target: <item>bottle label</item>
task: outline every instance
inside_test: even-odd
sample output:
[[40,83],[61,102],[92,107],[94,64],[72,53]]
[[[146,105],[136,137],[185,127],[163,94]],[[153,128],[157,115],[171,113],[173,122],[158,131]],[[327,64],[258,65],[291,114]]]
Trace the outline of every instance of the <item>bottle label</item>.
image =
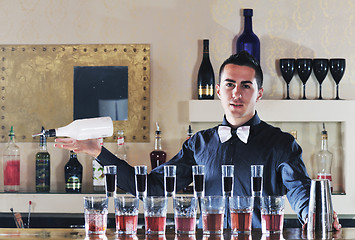
[[77,189],[81,189],[81,183],[79,177],[75,176],[70,176],[72,177],[69,177],[66,184],[66,188],[69,189],[73,189],[73,190]]
[[39,191],[49,191],[50,187],[50,164],[49,160],[36,160],[36,190]]
[[7,161],[4,168],[4,185],[7,186],[19,186],[20,184],[20,160],[9,160],[11,161]]
[[209,85],[205,86],[199,86],[199,95],[202,96],[202,95],[209,96],[213,96],[214,92],[214,87],[212,85]]
[[93,186],[103,186],[105,185],[104,174],[104,169],[94,158],[93,163]]

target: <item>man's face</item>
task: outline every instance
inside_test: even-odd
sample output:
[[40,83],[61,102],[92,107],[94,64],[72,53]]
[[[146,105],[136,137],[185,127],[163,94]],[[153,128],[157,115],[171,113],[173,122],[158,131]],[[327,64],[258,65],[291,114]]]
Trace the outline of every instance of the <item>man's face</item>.
[[226,117],[229,123],[236,127],[241,125],[249,120],[254,116],[256,103],[261,98],[263,93],[263,89],[258,89],[257,83],[255,77],[255,70],[247,66],[242,66],[231,64],[227,64],[222,72],[221,77],[220,84],[216,84],[217,94],[221,101],[222,106],[226,115]]

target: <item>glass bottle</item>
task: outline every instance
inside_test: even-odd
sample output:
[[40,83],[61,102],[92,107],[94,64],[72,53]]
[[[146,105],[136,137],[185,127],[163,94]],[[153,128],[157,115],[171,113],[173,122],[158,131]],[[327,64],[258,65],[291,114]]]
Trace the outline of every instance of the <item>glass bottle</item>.
[[20,183],[20,149],[15,143],[15,134],[12,126],[11,125],[11,129],[9,135],[9,141],[3,153],[3,159],[4,181],[4,191],[7,192],[15,192],[19,191]]
[[78,161],[76,152],[70,151],[70,158],[64,168],[65,182],[65,188],[66,192],[75,193],[80,193],[82,189],[82,176],[83,168],[80,162]]
[[124,138],[124,131],[122,130],[118,130],[117,146],[117,150],[116,151],[115,156],[122,160],[127,161],[127,153]]
[[[47,147],[46,136],[41,134],[40,138],[39,151],[36,155],[36,192],[49,192],[50,190],[50,155],[47,151]],[[42,126],[42,131],[43,133],[44,129]]]
[[237,53],[241,52],[242,51],[246,51],[249,53],[260,63],[260,42],[258,37],[254,33],[252,27],[252,23],[253,9],[245,9],[243,10],[244,20],[244,30],[242,34],[238,37],[236,45]]
[[56,137],[60,136],[65,137],[70,137],[78,140],[93,139],[104,137],[108,137],[112,136],[113,132],[113,123],[111,117],[101,117],[97,118],[92,118],[82,119],[76,120],[66,126],[54,129],[45,130],[37,134],[31,136],[33,137],[43,135],[47,137]]
[[[105,192],[105,188],[104,167],[98,162],[97,162],[96,158],[94,158],[92,159],[93,171],[93,188],[94,192]],[[103,138],[99,138],[101,148],[103,145]]]
[[[184,188],[183,187],[183,192],[186,193],[193,193],[193,183],[192,181],[189,185]],[[186,140],[190,139],[191,138],[193,134],[193,131],[190,124],[189,127],[187,131],[187,136]]]
[[204,38],[203,43],[203,57],[198,73],[198,99],[214,99],[214,93],[215,77],[211,62],[210,63],[209,50],[209,40]]
[[330,182],[331,187],[331,191],[333,190],[332,183],[332,179],[331,170],[333,155],[329,150],[328,152],[328,136],[327,132],[325,128],[325,124],[323,122],[323,130],[321,133],[322,140],[321,143],[321,150],[318,152],[317,157],[317,178],[320,179],[328,179]]
[[151,165],[152,169],[153,169],[162,164],[166,162],[166,153],[162,150],[161,139],[161,132],[158,123],[156,123],[155,141],[155,145],[154,152],[153,150],[150,154]]

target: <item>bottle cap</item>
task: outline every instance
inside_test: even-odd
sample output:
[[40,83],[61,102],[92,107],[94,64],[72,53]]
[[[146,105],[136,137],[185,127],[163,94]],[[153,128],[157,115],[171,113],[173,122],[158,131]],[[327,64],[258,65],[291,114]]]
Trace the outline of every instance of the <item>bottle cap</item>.
[[243,11],[243,15],[246,16],[253,16],[253,9],[244,9]]
[[14,129],[13,131],[13,127],[12,125],[9,133],[9,135],[10,137],[15,136]]
[[209,42],[209,39],[205,39],[204,38],[203,43],[205,46],[207,44],[208,46]]
[[325,124],[323,121],[323,131],[320,133],[323,135],[327,135],[327,132],[325,128]]

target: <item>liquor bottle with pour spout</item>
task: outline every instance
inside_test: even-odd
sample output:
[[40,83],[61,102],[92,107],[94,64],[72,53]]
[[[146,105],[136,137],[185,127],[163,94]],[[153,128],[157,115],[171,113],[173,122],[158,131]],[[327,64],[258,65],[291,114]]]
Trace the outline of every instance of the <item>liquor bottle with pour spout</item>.
[[[192,181],[189,185],[184,188],[183,189],[183,193],[193,193],[193,183]],[[190,139],[192,137],[193,133],[193,131],[191,125],[189,125],[187,132],[187,136],[186,140]]]
[[98,138],[109,137],[113,135],[113,123],[111,117],[98,117],[100,118],[95,118],[79,119],[74,121],[66,126],[54,129],[45,130],[37,134],[31,136],[33,137],[43,135],[46,137],[70,137],[77,140],[95,139]]
[[158,123],[156,123],[155,140],[155,145],[154,152],[153,150],[150,154],[151,165],[152,169],[153,169],[162,164],[166,162],[166,152],[162,150],[161,137],[161,132]]
[[[47,150],[47,146],[46,137],[45,135],[40,135],[39,151],[36,155],[36,192],[49,192],[50,190],[50,155]],[[42,128],[42,132],[44,132],[45,131],[43,127]]]
[[20,183],[20,149],[15,143],[15,134],[12,126],[11,125],[11,129],[9,135],[9,140],[8,144],[3,153],[3,159],[4,181],[4,191],[7,192],[15,192],[19,191]]
[[332,180],[331,169],[333,157],[333,154],[329,151],[328,150],[328,134],[325,128],[325,124],[323,122],[323,130],[321,133],[322,140],[321,143],[321,150],[318,152],[317,157],[317,179],[328,179],[330,183],[331,189],[331,191],[333,191]]

